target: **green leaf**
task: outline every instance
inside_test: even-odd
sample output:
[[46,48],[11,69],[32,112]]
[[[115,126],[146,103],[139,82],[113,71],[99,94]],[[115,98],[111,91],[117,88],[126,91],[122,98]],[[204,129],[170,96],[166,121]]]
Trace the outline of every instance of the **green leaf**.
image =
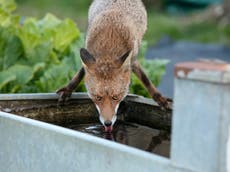
[[4,93],[2,89],[8,84],[16,80],[16,76],[14,75],[13,75],[6,77],[2,74],[0,72],[0,93]]
[[40,71],[44,69],[46,65],[44,64],[46,63],[37,63],[33,68],[33,74],[35,74]]
[[26,54],[29,54],[40,42],[39,34],[34,30],[37,28],[33,28],[31,25],[26,25],[24,26],[19,28],[17,32],[17,34],[21,40],[23,44]]
[[[23,85],[27,83],[31,80],[33,75],[32,70],[33,72],[32,67],[20,65],[15,64],[17,65],[15,65],[4,71],[0,72],[0,83],[7,83],[14,81],[14,85]],[[5,85],[7,84],[3,84]],[[9,78],[11,79],[8,79]]]
[[9,13],[13,12],[16,8],[16,4],[14,0],[0,0],[0,8]]
[[62,21],[52,14],[48,13],[44,18],[37,22],[38,29],[39,28],[43,30],[43,31],[46,30],[52,29],[56,27],[57,26],[62,23]]
[[66,57],[62,62],[61,64],[57,65],[52,65],[44,74],[36,83],[36,84],[41,92],[52,92],[56,90],[60,87],[66,84],[71,79],[72,75],[70,77],[70,72],[71,74],[73,70],[74,72],[74,66],[73,59]]
[[10,14],[16,9],[16,5],[14,1],[15,0],[0,0],[0,26],[7,27],[8,27],[12,25],[18,25],[20,18],[19,16],[14,15]]
[[55,30],[54,43],[54,47],[56,50],[63,51],[68,47],[70,43],[74,41],[74,40],[79,38],[80,34],[79,30],[76,29],[76,25],[75,24],[72,20],[68,19],[66,19],[66,20],[57,26]]
[[9,39],[6,44],[5,50],[5,54],[3,62],[3,69],[6,69],[15,64],[20,57],[21,56],[23,55],[23,48],[21,42],[19,38],[13,35],[14,36],[9,37]]
[[52,63],[56,63],[56,61],[51,59],[50,56],[51,56],[50,53],[52,53],[52,44],[49,42],[44,42],[40,44],[33,48],[33,50],[28,52],[26,57],[29,61],[28,60],[28,64],[33,65],[37,64],[35,63],[46,62],[47,64]]

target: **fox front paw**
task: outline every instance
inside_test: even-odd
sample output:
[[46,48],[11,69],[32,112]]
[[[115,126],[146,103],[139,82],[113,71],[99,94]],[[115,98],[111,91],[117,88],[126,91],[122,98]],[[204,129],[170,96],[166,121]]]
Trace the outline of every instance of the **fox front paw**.
[[165,110],[171,110],[172,108],[172,101],[173,103],[172,99],[163,97],[161,94],[157,93],[155,95],[154,93],[153,99],[157,102],[159,106]]
[[64,87],[60,89],[55,92],[59,95],[58,102],[61,103],[66,101],[69,100],[70,96],[71,98],[72,91],[67,88],[68,87]]

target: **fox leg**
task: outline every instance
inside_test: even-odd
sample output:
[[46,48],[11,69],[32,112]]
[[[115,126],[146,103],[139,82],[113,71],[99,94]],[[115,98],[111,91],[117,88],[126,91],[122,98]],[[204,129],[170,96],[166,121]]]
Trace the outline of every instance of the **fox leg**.
[[82,67],[75,75],[72,79],[68,84],[68,85],[56,91],[56,92],[59,96],[59,100],[57,101],[62,102],[68,99],[71,95],[73,91],[79,84],[83,78],[85,74],[84,68]]
[[135,60],[132,65],[132,70],[137,77],[141,80],[151,97],[161,106],[166,109],[167,109],[171,108],[169,106],[169,102],[167,101],[173,101],[171,100],[166,98],[161,95],[156,88],[152,83],[144,72],[142,68],[141,67],[141,66],[137,60]]

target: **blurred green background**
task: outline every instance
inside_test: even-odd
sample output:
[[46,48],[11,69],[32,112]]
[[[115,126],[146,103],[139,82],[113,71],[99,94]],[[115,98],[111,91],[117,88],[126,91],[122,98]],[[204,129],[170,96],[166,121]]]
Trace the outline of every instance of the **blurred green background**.
[[[213,42],[217,43],[230,44],[230,25],[223,16],[227,16],[227,14],[223,14],[223,7],[229,5],[228,0],[222,1],[224,0],[143,0],[148,10],[148,30],[145,36],[145,40],[147,40],[150,45],[156,43],[163,35],[167,35],[175,39],[183,39],[201,42]],[[61,18],[69,17],[76,22],[80,30],[84,32],[87,26],[87,14],[88,8],[92,0],[16,0],[18,6],[17,13],[27,16],[43,17],[48,12],[50,12]],[[229,13],[230,9],[225,9]],[[214,5],[214,8],[209,6]]]

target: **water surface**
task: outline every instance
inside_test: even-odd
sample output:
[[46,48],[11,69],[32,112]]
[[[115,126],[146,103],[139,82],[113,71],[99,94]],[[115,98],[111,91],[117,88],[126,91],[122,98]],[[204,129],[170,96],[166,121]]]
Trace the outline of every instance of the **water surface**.
[[105,133],[102,125],[98,123],[80,124],[72,124],[66,127],[68,128],[76,130],[82,132],[87,133],[91,135],[110,140],[116,142],[134,147],[140,149],[153,153],[167,157],[169,157],[170,147],[170,137],[168,132],[159,130],[133,123],[127,123],[120,121],[118,121],[114,127],[114,129],[112,133]]

